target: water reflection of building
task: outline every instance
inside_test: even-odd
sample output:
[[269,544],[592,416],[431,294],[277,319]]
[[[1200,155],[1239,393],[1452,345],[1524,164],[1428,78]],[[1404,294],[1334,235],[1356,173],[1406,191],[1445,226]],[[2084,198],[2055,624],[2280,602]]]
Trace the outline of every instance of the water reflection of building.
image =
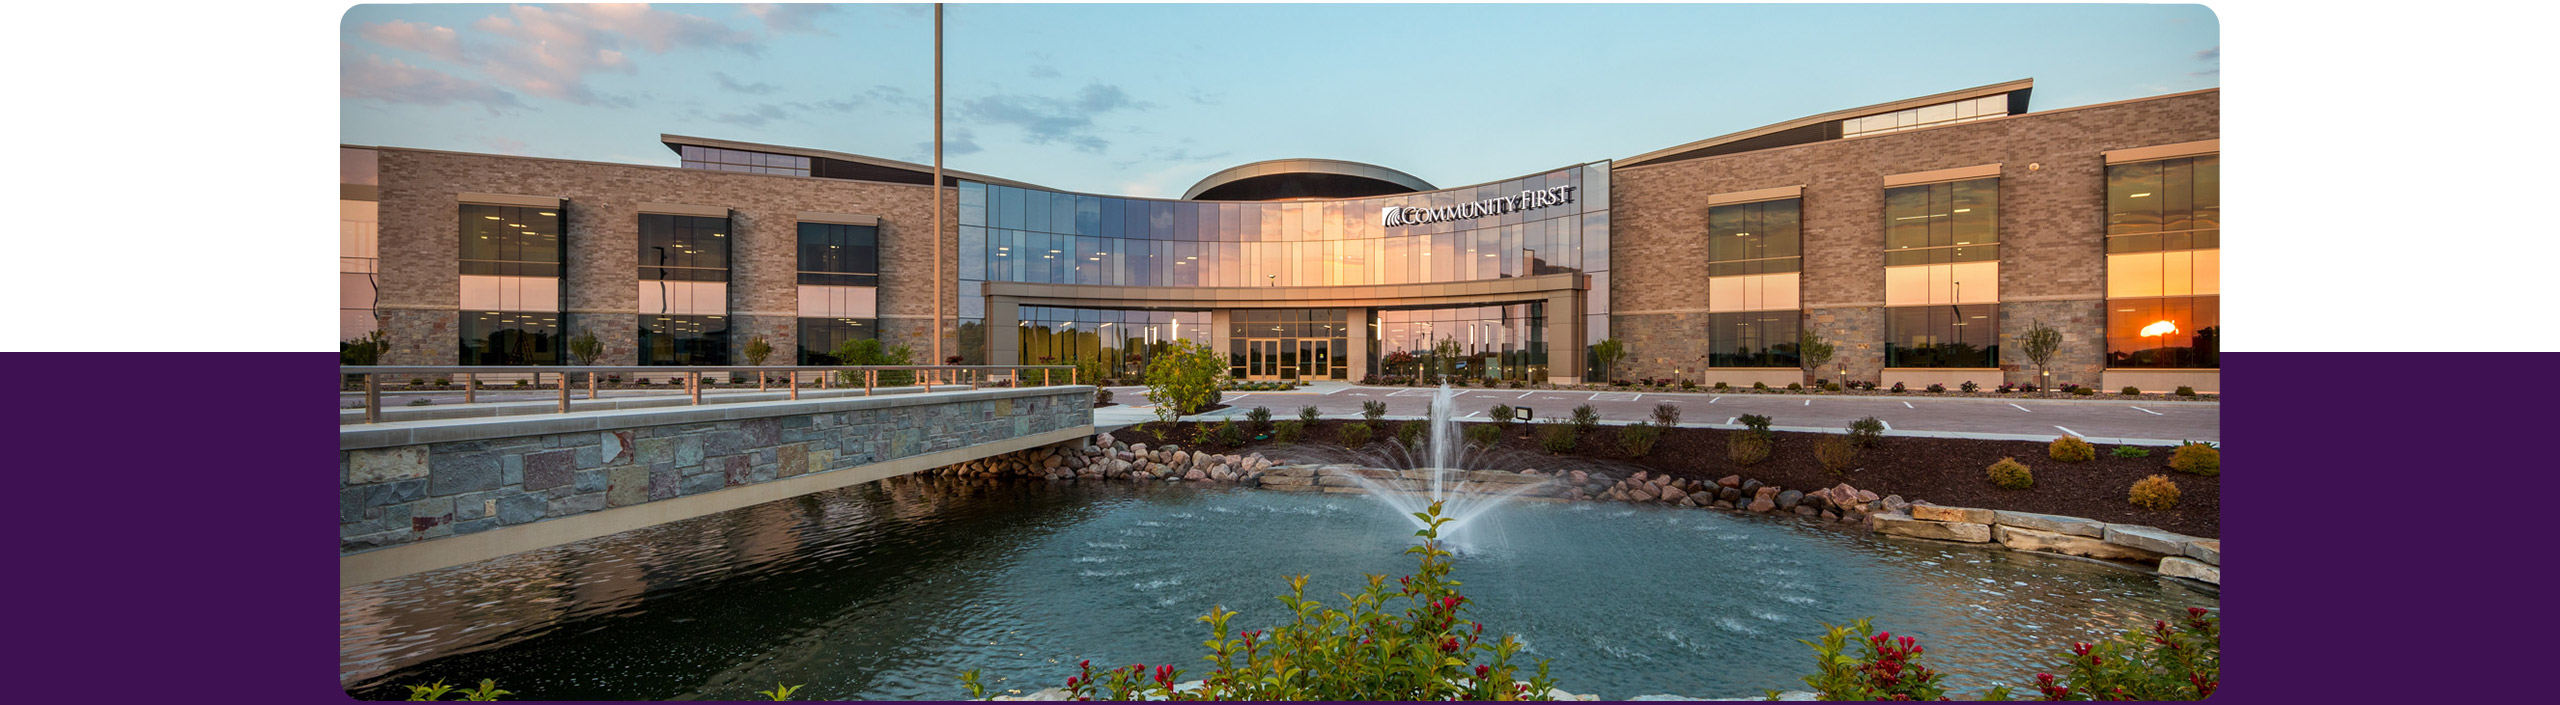
[[732,363],[753,337],[817,362],[845,341],[872,339],[996,363],[1093,362],[1125,371],[1181,339],[1214,348],[1237,378],[1354,379],[1385,372],[1386,361],[1453,343],[1471,377],[1561,381],[1585,378],[1592,344],[1612,337],[1628,344],[1617,376],[1784,383],[1796,379],[1798,336],[1809,329],[1839,347],[1822,377],[1927,383],[2040,381],[2015,348],[2018,334],[2039,323],[2063,333],[2054,381],[2218,389],[2219,291],[2218,89],[2030,113],[2028,79],[1825,113],[1619,159],[1568,164],[1474,185],[1442,187],[1395,169],[1323,158],[1262,161],[1209,174],[1179,199],[1082,194],[967,172],[946,172],[944,231],[930,234],[931,170],[916,164],[799,147],[664,135],[678,168],[357,146],[342,149],[342,331],[348,337],[385,330],[392,364],[558,365],[562,339],[590,332],[605,344],[601,364]]

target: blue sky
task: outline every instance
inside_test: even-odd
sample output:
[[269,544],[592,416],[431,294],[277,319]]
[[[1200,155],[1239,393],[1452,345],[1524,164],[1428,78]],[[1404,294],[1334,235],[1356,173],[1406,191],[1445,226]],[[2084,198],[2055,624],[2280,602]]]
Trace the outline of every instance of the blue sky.
[[[1573,163],[1620,157],[1821,112],[2028,77],[2036,78],[2035,111],[2219,86],[2219,22],[2209,9],[2180,5],[953,5],[946,7],[946,165],[1073,191],[1171,197],[1216,169],[1269,158],[1323,156],[1385,165],[1448,187],[1491,181]],[[362,5],[341,22],[341,142],[666,165],[676,160],[655,138],[670,133],[812,147],[921,162],[930,161],[931,19],[929,5],[689,5],[623,6]]]

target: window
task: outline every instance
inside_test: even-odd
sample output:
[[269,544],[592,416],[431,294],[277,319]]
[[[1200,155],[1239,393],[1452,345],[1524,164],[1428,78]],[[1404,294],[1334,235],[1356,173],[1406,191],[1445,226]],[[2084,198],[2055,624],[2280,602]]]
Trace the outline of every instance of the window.
[[726,295],[730,248],[728,218],[643,213],[639,217],[638,260],[639,315],[639,365],[726,365],[728,360]]
[[[1383,309],[1372,312],[1369,351],[1371,372],[1382,375],[1414,375],[1423,371],[1417,365],[1428,358],[1442,341],[1456,341],[1461,357],[1444,365],[1447,372],[1474,378],[1542,382],[1548,373],[1545,310],[1543,301],[1517,304],[1425,309]],[[1411,364],[1387,365],[1398,351],[1417,361]]]
[[1796,272],[1801,270],[1800,199],[1785,199],[1718,206],[1709,208],[1709,276],[1737,276]]
[[1842,137],[1889,133],[1959,123],[2004,116],[2008,114],[2008,93],[1921,107],[1877,115],[1842,120]]
[[1886,266],[1897,266],[1998,260],[1998,177],[1886,188]]
[[798,318],[798,365],[832,365],[840,363],[834,352],[844,343],[856,340],[877,340],[877,319],[835,318],[805,318]]
[[1990,368],[1998,366],[1997,343],[1997,304],[1887,308],[1885,366],[1891,368]]
[[2110,165],[2107,169],[2108,366],[2129,368],[2218,368],[2219,240],[2218,155]]
[[2219,321],[2217,296],[2194,296],[2120,300],[2110,300],[2107,328],[2108,342],[2108,366],[2116,368],[2218,368]]
[[798,226],[798,283],[808,285],[857,286],[878,286],[877,226],[802,222]]
[[560,336],[559,312],[563,310],[561,212],[559,207],[464,204],[460,207],[458,360],[465,365],[528,365],[561,363],[557,344]]
[[1795,310],[1709,314],[1709,345],[1708,366],[1713,367],[1795,367],[1799,366],[1797,350],[1801,327],[1801,315]]
[[639,365],[707,365],[716,366],[728,364],[727,319],[722,315],[661,315],[641,314],[639,318]]
[[800,176],[810,176],[811,160],[807,157],[685,145],[680,150],[682,168]]

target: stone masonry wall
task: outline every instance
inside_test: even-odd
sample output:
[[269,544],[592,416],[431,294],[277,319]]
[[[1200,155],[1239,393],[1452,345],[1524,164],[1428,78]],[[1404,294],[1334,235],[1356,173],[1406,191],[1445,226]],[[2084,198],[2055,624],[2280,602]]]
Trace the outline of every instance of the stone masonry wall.
[[[926,186],[392,148],[380,152],[380,303],[391,348],[382,363],[400,365],[456,364],[456,308],[459,304],[459,193],[473,192],[567,198],[567,336],[593,330],[606,349],[598,364],[636,364],[638,204],[646,201],[731,208],[730,315],[743,319],[732,327],[731,360],[743,366],[743,346],[752,335],[764,335],[776,351],[769,364],[792,364],[797,350],[797,217],[803,210],[880,216],[879,314],[884,327],[904,332],[885,337],[914,346],[920,363],[930,354],[929,326],[934,286],[931,192]],[[942,277],[952,280],[957,266],[957,195],[945,193]],[[942,287],[946,316],[956,312],[955,286]]]
[[[1969,124],[1616,169],[1611,177],[1613,321],[1631,349],[1619,377],[1673,376],[1673,369],[1695,370],[1703,344],[1707,304],[1706,200],[1709,195],[1803,185],[1802,303],[1814,328],[1840,348],[1833,367],[1846,363],[1855,379],[1875,379],[1881,370],[1883,333],[1883,178],[1888,175],[1991,164],[2002,164],[2000,199],[2002,337],[2005,342],[2020,317],[2044,316],[2068,340],[2054,371],[2088,375],[2070,380],[2095,383],[2095,369],[2103,366],[2103,317],[2085,318],[2030,304],[2069,302],[2069,310],[2096,309],[2105,296],[2103,152],[2219,138],[2219,91],[2200,92],[2041,112]],[[2004,346],[2002,361],[2010,382],[2030,381]]]
[[1048,394],[747,419],[341,451],[341,549],[344,554],[698,494],[1076,427],[1091,422],[1091,389],[1071,386]]

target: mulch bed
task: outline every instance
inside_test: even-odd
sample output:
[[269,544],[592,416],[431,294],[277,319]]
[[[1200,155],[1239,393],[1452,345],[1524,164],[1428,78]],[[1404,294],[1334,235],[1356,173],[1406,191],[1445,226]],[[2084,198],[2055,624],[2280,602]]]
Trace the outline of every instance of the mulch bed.
[[[1854,469],[1835,476],[1814,459],[1815,441],[1827,434],[1780,432],[1770,458],[1745,468],[1729,461],[1726,438],[1740,430],[1671,428],[1645,458],[1629,458],[1616,442],[1617,426],[1602,425],[1584,434],[1570,456],[1550,456],[1531,438],[1511,433],[1500,446],[1507,451],[1610,465],[1620,478],[1639,469],[1710,482],[1730,474],[1805,492],[1845,482],[1857,488],[1945,505],[2009,510],[2082,517],[2113,523],[2148,525],[2191,536],[2219,537],[2219,477],[2178,473],[2166,467],[2172,448],[2152,447],[2149,458],[2116,458],[2111,453],[2115,446],[2099,445],[2097,459],[2074,464],[2050,459],[2045,442],[1889,437],[1860,454]],[[1159,423],[1112,432],[1117,440],[1160,446],[1167,442],[1220,454],[1248,450],[1268,442],[1249,442],[1231,447],[1213,443],[1192,428],[1212,425],[1184,423],[1170,429]],[[2168,475],[2182,492],[2175,510],[2157,511],[2132,505],[2128,500],[2131,484],[2153,474]],[[1985,468],[2006,456],[2031,467],[2037,484],[2029,490],[2004,490],[1990,483]],[[1307,432],[1305,442],[1330,443],[1348,421],[1325,420]],[[1396,421],[1389,421],[1372,438],[1390,439]]]

